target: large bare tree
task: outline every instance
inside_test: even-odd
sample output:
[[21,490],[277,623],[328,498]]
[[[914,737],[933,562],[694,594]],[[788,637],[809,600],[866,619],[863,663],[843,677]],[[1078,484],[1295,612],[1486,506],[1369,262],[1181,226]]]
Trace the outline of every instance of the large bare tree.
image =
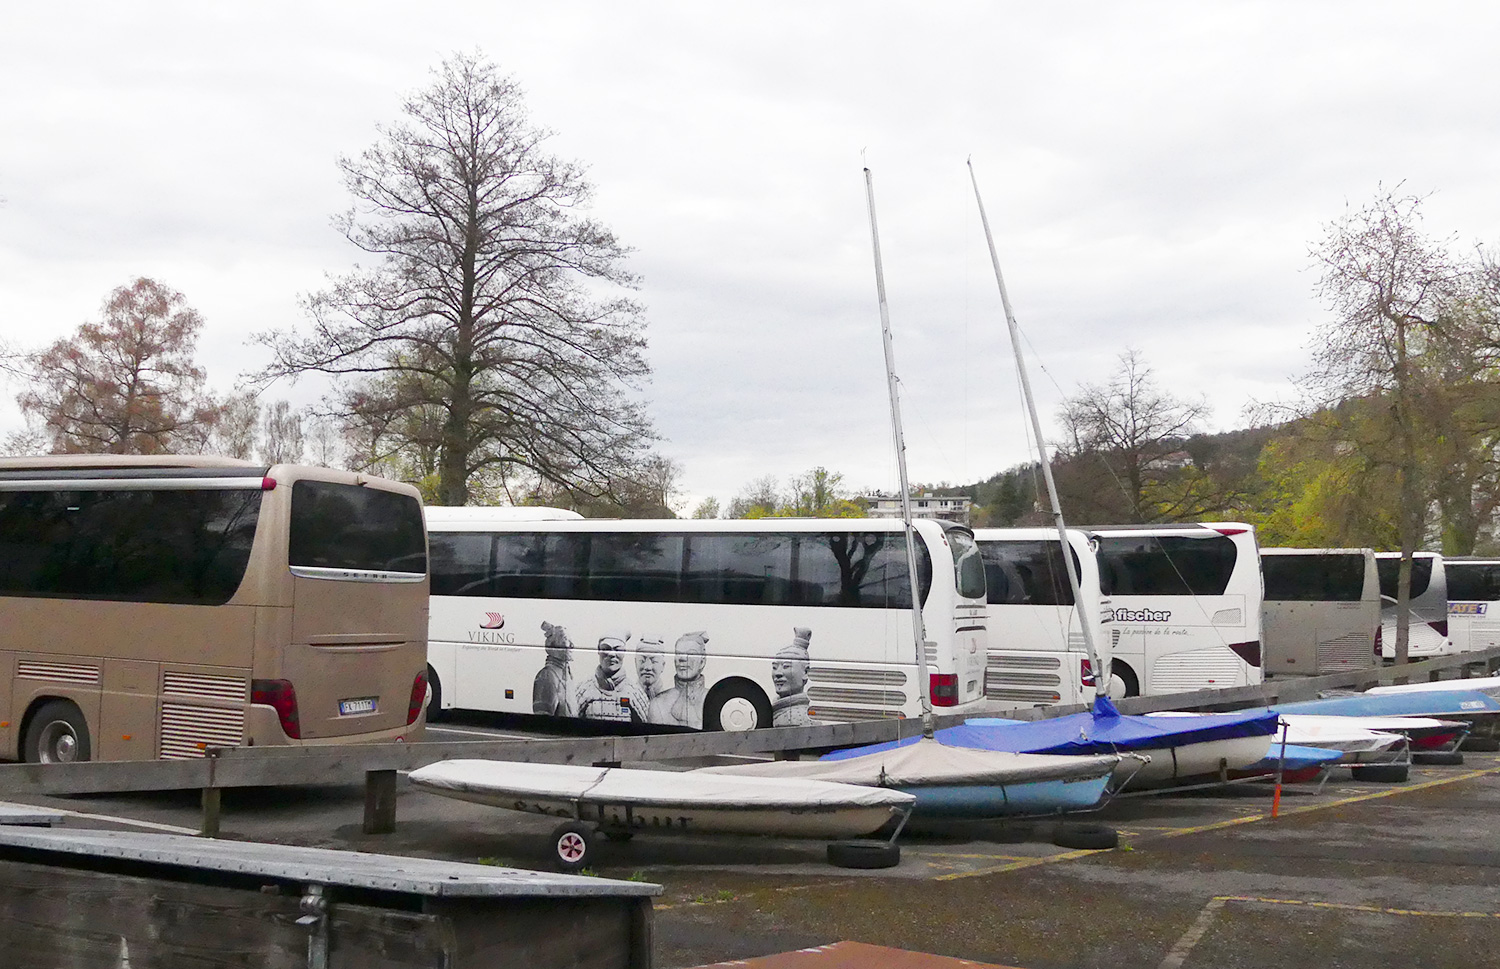
[[1183,447],[1209,411],[1205,400],[1182,400],[1159,387],[1148,364],[1137,350],[1130,349],[1120,355],[1118,371],[1103,385],[1085,385],[1064,402],[1060,415],[1066,439],[1059,450],[1067,473],[1058,475],[1064,503],[1079,523],[1139,523],[1180,520],[1184,516],[1195,517],[1211,502],[1205,478],[1183,468],[1192,460]]
[[349,240],[378,261],[335,280],[329,289],[307,298],[311,332],[272,332],[260,337],[275,355],[260,380],[317,372],[336,375],[342,391],[330,401],[333,414],[360,427],[360,448],[379,460],[402,459],[420,474],[430,465],[439,502],[456,505],[469,501],[472,478],[510,481],[525,478],[582,492],[607,493],[614,482],[630,479],[654,435],[638,396],[648,376],[641,309],[627,294],[637,283],[623,264],[628,251],[604,225],[584,215],[592,190],[581,168],[544,150],[549,132],[530,123],[519,87],[479,55],[460,54],[441,63],[431,85],[405,101],[402,121],[381,129],[379,141],[358,157],[339,160],[354,206],[335,222]]
[[1445,333],[1471,271],[1421,230],[1421,198],[1381,189],[1374,200],[1325,225],[1323,239],[1311,249],[1320,274],[1316,291],[1332,312],[1319,334],[1313,369],[1303,381],[1314,405],[1338,414],[1337,405],[1361,400],[1365,420],[1355,444],[1371,472],[1392,476],[1396,485],[1396,520],[1401,554],[1397,591],[1397,633],[1394,651],[1396,663],[1408,661],[1411,555],[1423,538],[1428,498],[1436,484],[1431,450],[1425,443],[1446,425],[1437,382]]
[[140,278],[113,291],[104,303],[100,321],[82,324],[74,334],[39,350],[23,354],[10,369],[25,381],[17,402],[39,440],[54,451],[64,453],[159,453],[175,450],[201,450],[222,416],[220,407],[204,391],[205,373],[194,361],[202,319],[181,294],[152,279]]

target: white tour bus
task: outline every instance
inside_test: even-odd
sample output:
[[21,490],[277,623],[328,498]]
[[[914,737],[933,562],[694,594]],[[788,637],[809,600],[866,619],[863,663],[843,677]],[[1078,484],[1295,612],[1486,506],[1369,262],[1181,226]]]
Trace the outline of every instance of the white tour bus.
[[1263,608],[1264,668],[1267,674],[1317,675],[1371,668],[1377,665],[1376,633],[1380,626],[1381,596],[1374,551],[1366,548],[1322,549],[1262,548],[1261,558],[1265,595]]
[[[1095,678],[1061,552],[1061,545],[1056,528],[1006,528],[974,530],[984,562],[989,610],[989,655],[984,688],[989,699],[1034,706],[1090,703],[1096,693]],[[1110,670],[1111,652],[1106,622],[1111,602],[1101,594],[1099,570],[1092,539],[1087,531],[1068,529],[1068,538],[1079,580],[1083,614],[1090,623],[1101,669]]]
[[1464,557],[1444,557],[1444,566],[1448,600],[1448,633],[1456,651],[1482,650],[1500,646],[1500,558]]
[[1242,523],[1199,523],[1163,525],[1091,526],[1097,544],[1102,593],[1112,600],[1113,612],[1110,632],[1113,643],[1111,693],[1117,696],[1155,695],[1250,685],[1261,683],[1261,607],[1263,595],[1259,552],[1253,527]]
[[[468,509],[428,508],[432,575],[429,657],[433,712],[462,709],[731,730],[921,714],[905,535],[901,521],[864,519],[660,520],[516,520],[500,510],[491,516]],[[932,704],[959,712],[982,701],[986,647],[984,569],[970,529],[925,518],[915,522]]]
[[[1448,592],[1444,559],[1439,553],[1418,551],[1413,554],[1410,588],[1408,644],[1408,658],[1413,659],[1451,654],[1458,651],[1449,636],[1448,611]],[[1382,602],[1381,625],[1379,642],[1382,659],[1391,661],[1395,659],[1398,611],[1396,607],[1400,552],[1376,552]]]

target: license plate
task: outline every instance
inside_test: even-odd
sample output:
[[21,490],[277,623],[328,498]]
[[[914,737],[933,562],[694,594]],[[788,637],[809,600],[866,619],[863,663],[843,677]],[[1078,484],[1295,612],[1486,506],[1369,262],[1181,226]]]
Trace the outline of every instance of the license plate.
[[340,701],[339,706],[340,715],[362,714],[375,712],[377,708],[377,698],[373,697],[346,699]]

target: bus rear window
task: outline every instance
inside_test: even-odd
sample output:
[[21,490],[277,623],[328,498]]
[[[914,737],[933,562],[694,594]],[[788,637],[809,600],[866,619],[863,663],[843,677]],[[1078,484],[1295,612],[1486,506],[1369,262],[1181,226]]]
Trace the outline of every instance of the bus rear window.
[[0,493],[0,595],[213,605],[224,604],[234,595],[246,572],[263,494],[259,491],[215,490],[146,490]]
[[358,571],[423,574],[427,571],[425,529],[419,502],[411,496],[360,486],[312,480],[297,480],[292,486],[289,564],[295,567],[326,568]]
[[[981,541],[980,546],[984,561],[988,602],[992,604],[1060,605],[1069,606],[1074,602],[1061,551],[1061,543],[1057,541],[1032,540]],[[1074,552],[1074,568],[1080,567]]]
[[1226,536],[1216,534],[1202,537],[1175,535],[1133,537],[1100,535],[1098,557],[1101,575],[1101,591],[1105,595],[1183,596],[1190,595],[1222,595],[1227,589],[1238,555],[1234,542]]
[[1360,555],[1268,555],[1261,558],[1266,601],[1337,601],[1358,602],[1363,594],[1365,559]]
[[[1377,559],[1377,569],[1382,597],[1392,602],[1397,601],[1397,595],[1400,561],[1400,557],[1382,557]],[[1410,597],[1414,599],[1426,592],[1431,580],[1433,561],[1432,557],[1414,557],[1411,564]]]

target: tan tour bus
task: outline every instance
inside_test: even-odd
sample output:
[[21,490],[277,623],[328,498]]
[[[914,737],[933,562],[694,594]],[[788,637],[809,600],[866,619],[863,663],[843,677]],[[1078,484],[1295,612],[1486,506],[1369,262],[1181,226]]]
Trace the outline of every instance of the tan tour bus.
[[212,456],[66,456],[0,458],[0,757],[35,762],[191,758],[211,747],[325,744],[419,739],[424,722],[428,582],[426,536],[418,493],[410,486],[362,474],[298,465],[263,465]]

